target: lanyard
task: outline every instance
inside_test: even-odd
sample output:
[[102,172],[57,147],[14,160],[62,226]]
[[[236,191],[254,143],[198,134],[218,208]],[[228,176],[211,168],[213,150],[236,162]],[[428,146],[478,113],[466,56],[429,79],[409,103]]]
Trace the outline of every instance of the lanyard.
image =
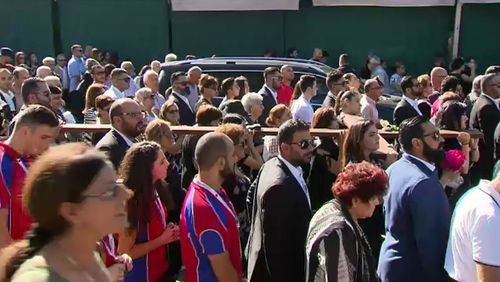
[[237,224],[238,224],[238,219],[236,215],[236,213],[231,203],[228,204],[223,198],[222,200],[222,196],[219,194],[212,188],[198,179],[194,179],[193,182],[215,197],[234,218]]
[[167,224],[166,223],[166,218],[165,211],[162,204],[158,194],[156,190],[154,192],[155,201],[154,199],[155,206],[159,214],[161,219],[161,223],[164,229],[166,229]]

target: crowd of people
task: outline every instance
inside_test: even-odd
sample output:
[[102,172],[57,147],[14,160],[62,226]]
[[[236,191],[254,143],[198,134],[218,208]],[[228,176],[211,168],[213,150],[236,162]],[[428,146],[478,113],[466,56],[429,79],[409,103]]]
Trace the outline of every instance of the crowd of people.
[[[37,62],[20,51],[16,53],[5,47],[0,49],[0,96],[5,140],[0,142],[0,225],[0,276],[2,281],[302,281],[312,282],[341,281],[500,281],[500,249],[495,237],[500,233],[500,66],[489,66],[484,75],[477,75],[475,65],[460,58],[452,60],[450,72],[439,66],[420,76],[407,75],[403,64],[397,63],[390,77],[379,58],[372,56],[358,74],[349,63],[349,54],[341,54],[338,67],[327,75],[326,84],[329,91],[318,110],[310,103],[319,90],[316,78],[307,74],[296,78],[292,65],[265,68],[262,89],[253,93],[246,77],[229,77],[221,81],[197,67],[171,74],[169,90],[159,93],[160,61],[153,61],[136,75],[132,61],[112,62],[98,50],[73,44],[68,63],[63,54]],[[392,115],[400,134],[393,140],[384,140],[378,133],[389,125],[379,117],[377,104],[386,94],[402,96]],[[64,123],[110,124],[109,132],[66,133],[59,130]],[[202,134],[179,134],[172,128],[179,125],[213,127],[213,132]],[[314,137],[310,129],[340,129],[330,136]],[[261,127],[277,128],[277,135],[261,135]],[[454,136],[444,139],[439,130],[457,131]],[[213,98],[225,97],[219,105]],[[171,60],[176,56],[170,53],[165,60]]]

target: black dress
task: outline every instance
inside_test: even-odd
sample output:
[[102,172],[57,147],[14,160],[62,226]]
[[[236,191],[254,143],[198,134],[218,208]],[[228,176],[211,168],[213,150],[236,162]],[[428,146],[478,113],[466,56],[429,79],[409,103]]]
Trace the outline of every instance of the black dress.
[[327,152],[333,160],[338,161],[339,153],[339,148],[332,138],[325,137],[320,139],[320,143],[316,148],[310,172],[308,179],[310,200],[311,200],[311,207],[313,211],[317,210],[326,202],[332,199],[332,193],[331,188],[336,179],[337,175],[333,174],[328,171],[327,157],[321,152]]

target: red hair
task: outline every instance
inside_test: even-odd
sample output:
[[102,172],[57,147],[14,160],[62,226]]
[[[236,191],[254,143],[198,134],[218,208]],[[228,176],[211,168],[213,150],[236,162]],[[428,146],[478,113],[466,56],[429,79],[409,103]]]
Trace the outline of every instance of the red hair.
[[368,202],[373,196],[383,196],[387,189],[388,177],[384,170],[368,162],[364,162],[360,163],[348,164],[341,173],[337,177],[336,181],[332,187],[332,191],[336,199],[338,199],[343,205],[350,206],[352,205],[352,198],[358,198],[364,202]]

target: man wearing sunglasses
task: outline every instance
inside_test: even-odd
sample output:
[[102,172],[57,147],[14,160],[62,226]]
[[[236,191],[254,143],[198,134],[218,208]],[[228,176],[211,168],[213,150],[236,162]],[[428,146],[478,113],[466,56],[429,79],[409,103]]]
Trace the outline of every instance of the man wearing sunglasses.
[[68,75],[70,79],[70,83],[69,90],[71,92],[75,90],[82,79],[84,74],[86,70],[85,66],[85,62],[83,56],[83,48],[79,45],[76,44],[71,47],[72,58],[68,61]]
[[264,80],[265,82],[263,86],[259,91],[258,94],[262,96],[263,100],[264,109],[262,114],[259,119],[259,123],[264,127],[268,126],[266,125],[266,118],[267,118],[271,109],[278,103],[277,92],[280,88],[283,77],[279,69],[274,67],[269,67],[264,70]]
[[[489,74],[482,77],[481,86],[482,93],[478,98],[472,109],[470,116],[470,127],[480,130],[484,134],[484,138],[481,138],[479,142],[480,160],[474,168],[473,166],[473,173],[476,172],[480,175],[482,179],[492,179],[493,168],[498,157],[495,156],[495,130],[500,121],[500,110],[499,106],[500,90],[500,74]],[[477,179],[474,183],[478,182]]]
[[114,68],[110,75],[112,84],[112,86],[103,94],[110,97],[115,100],[116,100],[127,97],[125,91],[130,88],[129,87],[129,83],[131,79],[126,70],[119,68]]
[[133,144],[138,136],[144,132],[146,125],[146,114],[138,103],[134,100],[126,98],[116,100],[111,106],[109,112],[112,128],[97,144],[96,148],[106,154],[117,170],[124,157],[126,152]]
[[305,281],[305,273],[304,269],[305,261],[304,249],[308,227],[311,216],[311,211],[308,187],[304,180],[301,166],[310,162],[313,150],[313,144],[308,125],[302,121],[289,120],[280,127],[278,134],[279,156],[271,159],[263,165],[257,178],[250,188],[247,198],[247,209],[251,215],[251,229],[248,244],[248,277],[249,281],[265,282],[270,281]]
[[381,248],[378,269],[379,275],[382,281],[405,281],[409,282],[418,281],[446,281],[447,275],[444,269],[445,255],[449,231],[450,219],[450,209],[447,198],[437,173],[436,165],[442,161],[445,155],[443,148],[444,139],[439,135],[439,129],[422,116],[417,116],[403,121],[400,126],[400,132],[399,141],[404,151],[402,158],[397,161],[388,168],[389,184],[388,194],[384,200],[384,207],[386,236]]
[[176,72],[171,75],[172,94],[170,95],[169,100],[171,100],[178,106],[179,110],[180,118],[179,123],[182,125],[186,125],[191,126],[195,124],[195,114],[194,110],[191,106],[188,97],[189,93],[190,93],[188,80],[185,74],[181,72]]

